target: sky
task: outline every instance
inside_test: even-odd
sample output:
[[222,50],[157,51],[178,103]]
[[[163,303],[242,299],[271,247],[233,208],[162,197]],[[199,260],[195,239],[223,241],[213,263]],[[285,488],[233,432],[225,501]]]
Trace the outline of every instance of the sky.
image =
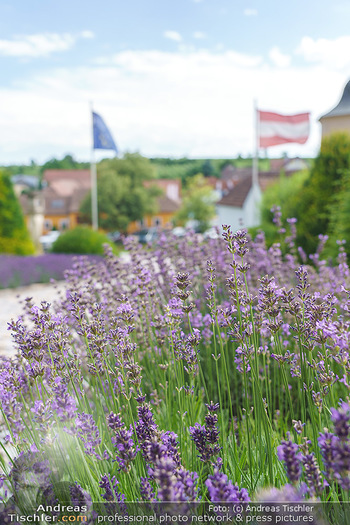
[[[91,108],[102,116],[110,130],[121,154],[136,151],[148,157],[230,158],[251,155],[255,146],[255,108],[285,114],[311,111],[311,132],[307,143],[270,147],[266,153],[272,158],[286,153],[290,156],[315,157],[320,147],[321,126],[318,119],[336,105],[350,76],[350,3],[346,0],[295,0],[291,2],[272,0],[117,0],[0,0],[0,165],[29,163],[33,160],[40,164],[53,157],[60,158],[69,153],[82,162],[90,160],[92,137]],[[96,159],[112,156],[113,152],[95,151]]]

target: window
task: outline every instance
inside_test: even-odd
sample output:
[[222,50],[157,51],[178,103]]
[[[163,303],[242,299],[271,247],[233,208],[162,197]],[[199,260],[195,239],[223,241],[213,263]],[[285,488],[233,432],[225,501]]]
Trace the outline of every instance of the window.
[[153,222],[154,225],[157,226],[161,226],[162,224],[162,219],[159,217],[154,217]]
[[53,226],[53,224],[51,220],[52,219],[46,219],[44,222],[44,229],[47,230],[52,230]]
[[62,199],[55,199],[51,201],[51,204],[52,208],[57,209],[63,208],[64,204],[64,200]]
[[70,222],[68,218],[66,219],[60,219],[59,224],[59,229],[62,230],[67,230],[69,228]]

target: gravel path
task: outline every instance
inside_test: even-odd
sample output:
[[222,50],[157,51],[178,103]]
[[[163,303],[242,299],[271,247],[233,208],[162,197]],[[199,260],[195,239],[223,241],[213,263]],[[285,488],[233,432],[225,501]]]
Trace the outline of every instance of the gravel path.
[[0,355],[10,355],[14,352],[10,331],[8,331],[7,323],[12,319],[17,319],[22,313],[24,299],[28,297],[33,297],[34,303],[40,305],[41,301],[45,300],[53,303],[58,296],[59,290],[63,290],[63,281],[54,285],[52,284],[34,284],[29,286],[11,289],[0,290]]

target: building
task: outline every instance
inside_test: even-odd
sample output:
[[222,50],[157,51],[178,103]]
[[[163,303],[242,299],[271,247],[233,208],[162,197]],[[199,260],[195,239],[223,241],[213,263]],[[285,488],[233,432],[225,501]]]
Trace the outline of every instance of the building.
[[79,211],[82,201],[91,189],[91,177],[90,170],[71,170],[53,169],[44,171],[43,179],[45,186],[43,190],[43,196],[45,205],[43,234],[55,229],[60,231],[73,228],[77,226],[79,222]]
[[154,185],[158,187],[162,190],[163,194],[157,198],[156,207],[156,212],[151,215],[146,215],[142,220],[131,222],[128,227],[128,233],[133,233],[141,229],[153,227],[158,227],[162,229],[169,229],[173,227],[172,220],[180,206],[181,200],[181,181],[178,179],[154,179],[150,180],[144,181],[144,185],[147,187]]
[[260,184],[252,184],[252,173],[236,183],[232,189],[228,191],[216,205],[218,223],[220,227],[224,224],[230,225],[233,231],[243,228],[247,228],[257,226],[260,222],[260,212],[259,208],[262,196],[262,192]]
[[332,110],[325,114],[326,115],[321,116],[319,120],[322,126],[322,138],[326,137],[335,132],[345,132],[350,133],[350,80],[346,85],[343,92],[342,96],[339,102]]
[[309,167],[304,160],[297,157],[293,159],[286,158],[270,160],[270,171],[259,172],[258,177],[258,184],[252,185],[252,168],[245,168],[243,169],[231,167],[230,171],[225,167],[225,177],[226,187],[231,188],[223,191],[222,197],[216,204],[218,222],[219,226],[226,224],[230,224],[233,230],[237,230],[243,227],[248,228],[260,225],[260,205],[263,193],[270,185],[275,183],[283,172],[288,177]]

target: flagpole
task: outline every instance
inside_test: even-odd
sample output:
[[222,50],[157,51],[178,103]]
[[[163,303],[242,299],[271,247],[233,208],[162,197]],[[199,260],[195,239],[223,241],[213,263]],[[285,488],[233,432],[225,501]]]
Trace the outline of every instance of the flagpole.
[[92,139],[91,162],[90,166],[91,174],[91,202],[92,222],[92,226],[93,230],[98,230],[98,211],[97,188],[97,171],[95,158],[94,143],[94,134],[93,111],[92,102],[90,105],[92,122]]

